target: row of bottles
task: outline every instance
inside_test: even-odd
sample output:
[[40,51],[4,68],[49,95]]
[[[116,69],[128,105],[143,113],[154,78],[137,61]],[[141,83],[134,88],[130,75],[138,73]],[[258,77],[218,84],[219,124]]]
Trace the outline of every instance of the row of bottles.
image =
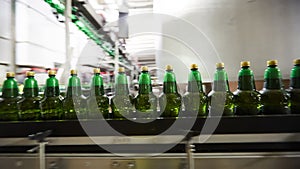
[[[158,99],[152,91],[151,79],[147,67],[143,66],[139,78],[139,91],[136,97],[132,96],[129,91],[127,79],[124,68],[119,68],[119,72],[116,77],[115,88],[115,94],[111,99],[109,105],[109,98],[104,94],[103,80],[100,74],[100,69],[94,69],[94,76],[92,77],[90,95],[87,99],[82,94],[80,80],[75,70],[71,70],[71,75],[68,82],[66,97],[64,99],[60,94],[59,83],[55,76],[57,71],[51,70],[48,73],[49,77],[46,81],[45,93],[43,98],[38,96],[38,86],[37,82],[34,78],[34,72],[27,72],[27,77],[24,82],[24,92],[23,97],[19,97],[17,83],[14,78],[14,73],[8,72],[7,77],[3,85],[2,97],[0,101],[0,120],[3,121],[19,120],[23,121],[32,120],[46,120],[77,119],[78,116],[81,119],[92,119],[99,118],[99,112],[106,118],[146,118],[169,117],[178,117],[180,113],[186,113],[180,115],[185,117],[196,116],[221,116],[270,114],[276,114],[299,113],[300,103],[300,59],[294,61],[294,67],[291,72],[291,78],[290,91],[286,92],[283,88],[280,71],[277,66],[277,60],[272,60],[267,62],[268,67],[265,71],[264,76],[264,88],[260,92],[256,91],[254,76],[250,66],[250,62],[241,62],[241,69],[238,75],[238,89],[232,93],[229,89],[228,77],[224,67],[224,63],[217,63],[214,78],[212,90],[207,96],[203,90],[201,76],[196,64],[191,64],[191,71],[188,77],[188,83],[187,92],[182,96],[178,93],[175,75],[171,66],[167,64],[163,84],[163,91]],[[157,109],[157,103],[159,103],[160,115]]]

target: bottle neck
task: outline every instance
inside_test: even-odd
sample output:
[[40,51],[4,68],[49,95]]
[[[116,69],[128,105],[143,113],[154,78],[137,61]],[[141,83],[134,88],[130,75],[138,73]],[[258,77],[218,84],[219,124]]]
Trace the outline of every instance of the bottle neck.
[[60,95],[59,84],[58,80],[56,79],[54,75],[50,75],[48,79],[46,81],[45,96],[48,97],[53,97],[58,96]]
[[299,65],[295,65],[291,71],[290,80],[290,87],[293,89],[300,89],[300,65],[298,64]]
[[264,76],[264,88],[273,90],[274,89],[281,89],[282,87],[282,82],[281,78],[282,78],[280,70],[275,66],[269,66],[266,70]]
[[37,82],[34,78],[33,76],[29,76],[31,77],[27,77],[27,79],[25,81],[24,90],[23,88],[24,94],[22,95],[26,98],[37,97],[38,95],[38,86]]
[[238,80],[238,89],[241,90],[253,90],[257,89],[255,87],[255,83],[253,74],[252,70],[250,70],[248,66],[246,67],[241,67],[243,68],[239,71]]
[[178,93],[177,89],[177,85],[175,75],[173,72],[174,71],[166,71],[164,78],[163,91],[165,94],[174,93]]
[[18,88],[17,83],[13,77],[8,77],[4,82],[2,90],[2,97],[5,98],[14,98],[18,96],[19,95],[18,90]]
[[148,71],[142,71],[141,75],[139,77],[139,94],[148,94],[152,92],[151,79],[149,74]]
[[96,73],[96,75],[95,73],[92,79],[91,89],[91,93],[95,95],[96,96],[100,96],[104,95],[104,91],[103,80],[101,76],[100,77],[100,73]]
[[71,75],[71,77],[69,79],[68,87],[66,95],[66,97],[81,96],[82,92],[81,89],[81,85],[79,77],[76,76],[78,75]]
[[229,87],[228,78],[227,74],[223,68],[218,68],[214,75],[213,90],[216,91],[229,91]]
[[197,69],[191,69],[191,71],[189,75],[188,82],[188,92],[203,92],[202,81],[200,73]]
[[125,74],[125,73],[122,72],[118,74],[116,79],[115,88],[115,94],[118,95],[129,95],[129,90],[128,86],[127,77]]

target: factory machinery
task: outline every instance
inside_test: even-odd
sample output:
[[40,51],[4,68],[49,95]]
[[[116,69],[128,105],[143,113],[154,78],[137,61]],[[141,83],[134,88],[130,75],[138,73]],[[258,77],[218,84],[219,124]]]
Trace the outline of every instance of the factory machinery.
[[300,167],[300,134],[299,115],[274,115],[270,116],[257,116],[190,118],[170,118],[158,119],[145,123],[139,123],[137,119],[129,120],[93,120],[14,122],[0,122],[0,169],[100,169],[148,169],[157,168],[190,169],[196,168],[211,169],[221,168],[226,169],[240,169],[275,168],[294,169]]

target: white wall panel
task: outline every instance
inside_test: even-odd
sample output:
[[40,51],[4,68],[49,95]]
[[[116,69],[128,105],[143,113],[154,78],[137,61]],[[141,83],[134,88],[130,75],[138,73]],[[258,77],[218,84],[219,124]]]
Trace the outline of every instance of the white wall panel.
[[9,40],[1,39],[0,40],[0,63],[8,63],[10,62],[11,50],[10,52],[11,46],[11,42]]
[[26,65],[46,67],[53,68],[55,62],[59,63],[63,63],[65,61],[65,57],[64,53],[65,49],[65,44],[64,24],[58,22],[55,17],[52,13],[52,9],[46,2],[42,1],[32,0],[34,1],[18,0],[16,6],[16,16],[17,24],[16,22],[17,42],[16,49],[17,61],[16,61],[18,65]]
[[[11,17],[10,8],[11,10],[10,1],[8,0],[1,0],[0,3],[0,27],[0,63],[8,63],[10,62],[11,50],[11,44],[10,40],[11,36],[10,29],[11,31],[10,25],[11,27]],[[0,83],[2,83],[3,79],[2,77],[5,77],[6,66],[1,65],[0,76]]]
[[0,31],[0,35],[1,37],[10,38],[10,28],[11,30],[10,25],[11,15],[10,10],[11,12],[10,0],[1,0],[0,3],[0,24],[1,22]]
[[[29,7],[23,3],[18,2],[17,5],[17,41],[22,42],[29,42],[33,43],[38,44],[47,48],[55,50],[60,53],[64,52],[65,49],[64,44],[65,40],[64,28],[64,24],[60,23],[56,20],[51,19],[55,17],[51,12],[51,8],[45,9],[45,12],[41,13],[39,12],[39,8],[36,9],[31,6]],[[34,3],[30,3],[30,5],[33,4],[37,5]],[[41,1],[43,3],[47,5],[45,2]],[[41,3],[36,3],[39,4]]]
[[[206,65],[211,75],[214,73],[214,63],[218,60],[225,62],[226,69],[229,75],[229,80],[237,80],[237,75],[240,61],[246,60],[250,60],[257,79],[262,79],[267,60],[272,59],[279,59],[279,66],[282,71],[284,78],[288,78],[292,64],[292,60],[300,56],[300,36],[297,34],[300,29],[300,0],[209,0],[196,0],[188,1],[179,5],[176,3],[178,7],[172,8],[172,0],[164,0],[160,1],[154,1],[154,11],[177,16],[191,23],[204,33],[216,48],[217,53],[211,53],[207,49],[208,45],[204,45],[206,39],[197,39],[202,50],[198,56],[187,53],[187,48],[180,50],[180,48],[175,48],[173,42],[163,39],[162,46],[163,50],[176,51],[177,58],[157,55],[157,59],[164,58],[159,62],[161,66],[169,63],[171,59],[178,60],[179,65],[187,69],[188,65],[183,66],[185,60],[189,60],[190,63],[199,62],[199,57],[202,65]],[[169,22],[164,24],[164,30],[168,32],[173,23]],[[184,26],[176,27],[176,32],[189,31]],[[177,78],[182,79],[187,77],[186,73],[178,73]],[[201,71],[204,79],[211,79],[206,73]],[[191,38],[196,38],[199,36],[191,35]],[[161,5],[165,3],[170,5]]]
[[17,43],[16,47],[17,49],[17,56],[19,56],[16,61],[18,65],[32,65],[44,67],[49,68],[53,68],[55,60],[52,58],[55,58],[57,56],[64,58],[64,54],[60,55],[56,52],[51,50],[48,50],[42,47],[38,46],[28,43]]

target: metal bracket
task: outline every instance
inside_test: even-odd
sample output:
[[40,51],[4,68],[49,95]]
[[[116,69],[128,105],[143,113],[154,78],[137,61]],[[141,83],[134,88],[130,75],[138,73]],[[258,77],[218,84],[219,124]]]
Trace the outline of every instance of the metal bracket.
[[47,143],[46,138],[53,132],[50,130],[48,130],[44,132],[39,132],[35,134],[32,134],[28,136],[29,140],[36,140],[39,144],[39,145],[27,151],[31,153],[36,151],[39,150],[39,157],[40,169],[46,169],[46,165],[45,152],[45,147],[48,142]]
[[187,169],[195,169],[194,163],[193,152],[195,151],[194,147],[195,149],[195,145],[193,145],[192,140],[193,136],[197,133],[199,132],[193,131],[191,129],[187,135],[184,140],[186,141],[186,145],[185,148],[187,156]]
[[113,160],[111,164],[111,169],[134,169],[136,168],[136,164],[134,160]]

